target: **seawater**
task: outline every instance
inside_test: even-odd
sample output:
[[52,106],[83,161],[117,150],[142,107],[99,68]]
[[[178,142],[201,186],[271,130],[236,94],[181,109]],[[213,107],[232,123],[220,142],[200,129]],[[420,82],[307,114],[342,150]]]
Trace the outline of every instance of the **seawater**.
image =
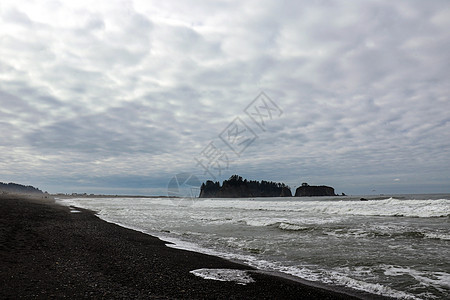
[[360,197],[268,198],[216,199],[179,199],[157,198],[83,198],[59,200],[63,203],[94,210],[103,219],[157,236],[164,240],[173,242],[175,247],[211,254],[240,261],[261,269],[282,272],[308,280],[349,287],[368,292],[403,299],[450,299],[450,195],[397,195],[392,197],[365,197],[370,201],[360,201]]

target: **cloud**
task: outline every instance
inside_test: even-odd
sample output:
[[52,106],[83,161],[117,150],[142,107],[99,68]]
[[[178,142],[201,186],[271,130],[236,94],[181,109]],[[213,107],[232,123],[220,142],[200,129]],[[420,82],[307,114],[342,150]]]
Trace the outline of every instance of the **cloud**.
[[[446,1],[421,2],[415,1],[313,2],[237,1],[165,1],[122,1],[25,3],[20,1],[3,1],[0,7],[0,163],[2,181],[23,181],[62,190],[78,186],[69,184],[71,179],[97,191],[112,189],[120,191],[117,177],[123,182],[148,182],[153,189],[164,189],[164,181],[179,172],[204,173],[194,159],[212,141],[230,156],[230,167],[219,178],[236,173],[256,179],[282,180],[293,186],[305,181],[320,184],[333,184],[346,193],[371,191],[376,184],[378,191],[391,188],[392,178],[400,178],[405,192],[420,182],[428,192],[448,190],[444,179],[448,178],[450,127],[448,92],[449,72],[447,66],[450,37],[448,33],[449,6]],[[241,156],[237,156],[217,137],[238,115],[259,137]],[[269,121],[266,133],[262,131],[243,112],[263,89],[283,110],[283,117]],[[129,184],[139,193],[145,186]],[[122,183],[121,190],[130,192]]]

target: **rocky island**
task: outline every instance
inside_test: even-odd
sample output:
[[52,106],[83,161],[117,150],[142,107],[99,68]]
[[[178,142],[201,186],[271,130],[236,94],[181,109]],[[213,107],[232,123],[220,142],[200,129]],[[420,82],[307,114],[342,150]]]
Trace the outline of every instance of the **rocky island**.
[[278,183],[270,181],[256,181],[244,179],[240,176],[234,175],[227,180],[224,180],[222,186],[218,181],[214,182],[209,180],[202,184],[201,187],[199,198],[237,198],[260,197],[293,197],[289,187],[283,183]]
[[311,186],[306,183],[302,183],[302,185],[296,189],[295,196],[296,197],[306,197],[325,196],[336,196],[334,189],[334,188],[327,186]]
[[[227,180],[223,181],[222,186],[218,181],[214,182],[209,180],[202,184],[201,186],[199,198],[238,198],[261,197],[292,197],[292,193],[290,187],[284,184],[265,180],[259,181],[243,179],[240,175],[233,175]],[[336,196],[334,188],[327,186],[311,186],[304,182],[301,187],[296,188],[295,197],[331,196]]]

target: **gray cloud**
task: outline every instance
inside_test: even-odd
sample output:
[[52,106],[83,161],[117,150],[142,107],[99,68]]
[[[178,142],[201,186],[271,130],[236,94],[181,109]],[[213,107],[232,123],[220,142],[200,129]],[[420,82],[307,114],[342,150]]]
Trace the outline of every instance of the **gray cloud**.
[[[333,184],[340,190],[350,193],[393,191],[400,192],[417,191],[418,185],[423,192],[448,192],[450,135],[450,116],[448,55],[450,7],[446,1],[370,1],[346,3],[342,1],[297,2],[250,1],[243,3],[231,1],[164,1],[133,1],[99,2],[94,5],[79,3],[27,3],[6,0],[0,7],[0,181],[24,181],[58,190],[76,189],[78,185],[97,192],[111,190],[144,193],[146,181],[150,189],[160,192],[173,174],[187,170],[200,175],[204,172],[193,160],[212,141],[229,155],[231,164],[221,178],[237,173],[256,179],[282,180],[293,186],[303,181],[320,184]],[[238,115],[258,134],[258,139],[238,158],[217,136]],[[244,113],[245,108],[263,89],[284,111],[281,118],[270,121],[267,132],[262,132]]]

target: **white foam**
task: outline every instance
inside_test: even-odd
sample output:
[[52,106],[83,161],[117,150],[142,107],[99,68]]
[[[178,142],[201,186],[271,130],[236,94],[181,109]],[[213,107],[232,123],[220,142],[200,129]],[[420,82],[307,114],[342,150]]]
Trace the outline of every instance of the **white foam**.
[[432,272],[420,271],[407,267],[396,266],[390,265],[385,265],[385,270],[384,274],[390,276],[394,276],[409,275],[413,277],[423,285],[428,286],[432,286],[439,290],[443,287],[450,288],[450,274],[445,272]]
[[300,226],[295,224],[285,223],[283,222],[279,224],[278,227],[279,228],[283,230],[297,231],[310,229],[308,228],[310,227]]
[[440,233],[424,233],[425,238],[434,239],[446,240],[450,240],[450,234]]
[[[281,229],[292,230],[296,227],[299,228],[296,230],[303,230],[308,228],[308,226],[329,224],[336,223],[344,219],[340,217],[330,217],[326,218],[316,217],[318,218],[310,217],[294,218],[260,217],[253,217],[251,218],[244,218],[239,221],[246,223],[247,226],[258,227],[262,227],[269,226],[278,225],[277,227]],[[288,229],[288,226],[292,226],[291,229]]]
[[254,282],[253,278],[244,270],[228,269],[210,269],[205,268],[201,269],[196,269],[189,272],[193,274],[204,279],[223,281],[230,281],[235,282],[238,284],[246,285],[246,284]]
[[385,296],[390,297],[401,299],[420,299],[406,292],[396,290],[392,288],[376,283],[370,283],[355,279],[344,275],[337,272],[328,272],[331,280],[328,283],[326,278],[324,281],[326,283],[338,284],[346,286],[354,289]]
[[278,223],[285,222],[287,222],[287,219],[283,218],[251,218],[249,219],[245,219],[241,220],[244,221],[246,225],[256,227],[261,227],[274,225]]
[[400,200],[392,198],[389,199],[364,202],[354,201],[320,202],[309,202],[305,207],[305,212],[338,215],[350,215],[373,216],[394,216],[417,217],[442,217],[450,215],[450,200],[446,199],[432,200]]
[[342,200],[312,201],[279,201],[255,200],[241,199],[237,200],[209,199],[195,204],[199,207],[236,209],[247,210],[300,212],[306,215],[322,214],[331,215],[352,215],[375,216],[394,216],[417,217],[444,217],[450,215],[450,199],[411,200],[413,199],[403,200],[392,198],[381,200],[362,201]]

